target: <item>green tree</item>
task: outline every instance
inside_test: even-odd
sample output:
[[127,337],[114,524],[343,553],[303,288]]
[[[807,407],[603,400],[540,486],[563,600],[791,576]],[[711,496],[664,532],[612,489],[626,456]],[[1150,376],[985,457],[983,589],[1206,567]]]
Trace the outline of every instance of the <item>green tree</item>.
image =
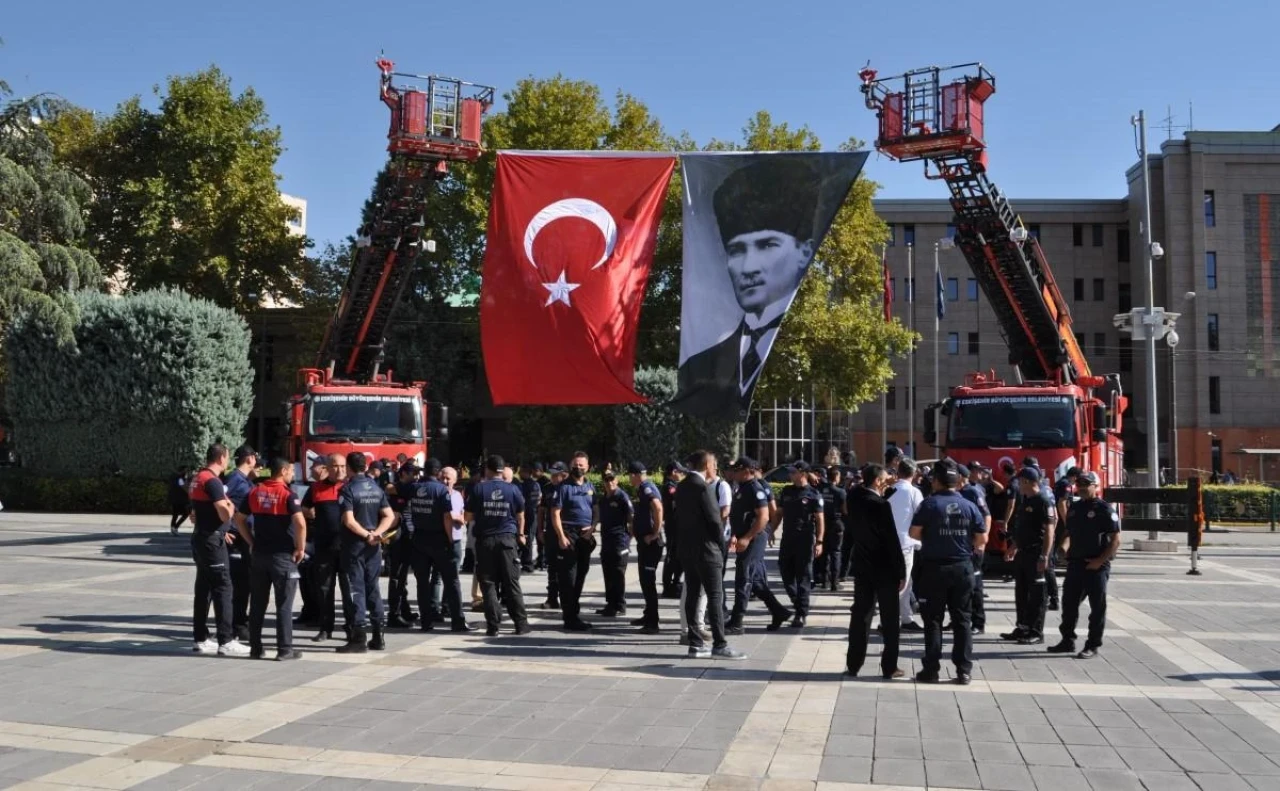
[[[88,184],[71,169],[54,159],[54,146],[46,128],[52,120],[72,109],[60,99],[45,95],[8,101],[0,110],[0,332],[20,313],[32,313],[47,325],[62,342],[70,339],[76,308],[67,295],[77,290],[100,288],[102,281],[101,271],[93,256],[84,250],[85,218],[91,195]],[[0,98],[8,97],[7,86],[0,82]]]
[[681,450],[683,425],[681,416],[669,406],[676,393],[676,372],[674,368],[638,368],[635,375],[636,391],[650,400],[648,404],[628,404],[615,407],[616,450],[623,463],[637,460],[648,464],[651,470],[655,470],[668,461],[677,457]]
[[251,296],[298,299],[300,286],[296,275],[306,240],[288,233],[287,223],[297,215],[280,198],[275,167],[282,150],[280,129],[270,126],[264,102],[251,88],[234,95],[229,77],[214,66],[192,75],[170,77],[165,87],[155,86],[159,110],[146,109],[138,96],[123,102],[113,115],[94,125],[90,139],[60,134],[59,155],[85,173],[96,197],[88,222],[95,256],[110,275],[119,277],[135,292],[171,285],[242,312],[254,306]]

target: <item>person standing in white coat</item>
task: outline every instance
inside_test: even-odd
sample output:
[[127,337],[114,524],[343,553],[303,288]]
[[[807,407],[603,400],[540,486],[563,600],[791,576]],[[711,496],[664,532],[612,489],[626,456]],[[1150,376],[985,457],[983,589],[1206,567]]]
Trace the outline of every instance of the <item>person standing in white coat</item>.
[[898,462],[897,479],[891,489],[885,494],[892,511],[895,524],[903,552],[906,570],[906,584],[900,594],[901,632],[922,632],[923,628],[913,620],[912,600],[913,596],[912,573],[913,561],[916,550],[920,547],[920,542],[910,537],[908,533],[914,517],[924,498],[916,483],[917,465],[912,459],[904,458]]

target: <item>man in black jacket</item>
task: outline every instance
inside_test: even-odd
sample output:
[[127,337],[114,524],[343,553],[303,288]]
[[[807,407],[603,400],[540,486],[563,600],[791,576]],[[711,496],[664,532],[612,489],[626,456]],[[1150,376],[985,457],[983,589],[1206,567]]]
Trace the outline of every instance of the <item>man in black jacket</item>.
[[[724,532],[720,509],[714,488],[708,484],[716,477],[716,462],[713,454],[700,450],[690,456],[688,462],[689,474],[678,484],[675,499],[675,513],[681,564],[686,578],[686,614],[689,625],[689,658],[745,659],[747,655],[728,646],[725,636],[724,611]],[[710,650],[698,630],[697,600],[700,589],[707,596],[707,615],[714,643]]]
[[891,508],[882,495],[889,482],[889,474],[882,465],[870,464],[862,472],[864,485],[850,492],[847,502],[848,519],[846,528],[852,553],[851,566],[854,586],[845,674],[856,677],[864,663],[874,607],[879,601],[884,646],[881,657],[881,669],[884,680],[901,678],[905,674],[897,665],[899,646],[899,594],[906,586],[906,567]]

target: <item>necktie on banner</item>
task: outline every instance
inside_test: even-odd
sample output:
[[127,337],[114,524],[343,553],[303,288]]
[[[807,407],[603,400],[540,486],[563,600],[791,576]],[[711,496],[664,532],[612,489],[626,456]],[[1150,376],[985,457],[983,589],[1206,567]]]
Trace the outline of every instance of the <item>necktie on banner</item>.
[[866,159],[866,152],[830,152],[742,153],[689,153],[681,156],[683,183],[683,270],[680,357],[675,408],[689,415],[745,420],[759,376],[802,279]]
[[639,311],[654,252],[666,189],[676,161],[674,155],[648,156],[500,152],[497,157],[481,289],[481,338],[486,373],[495,405],[577,405],[645,402],[634,390],[634,358]]
[[945,316],[945,301],[946,303],[943,281],[940,270],[935,270],[936,284],[936,316],[938,320],[942,320]]

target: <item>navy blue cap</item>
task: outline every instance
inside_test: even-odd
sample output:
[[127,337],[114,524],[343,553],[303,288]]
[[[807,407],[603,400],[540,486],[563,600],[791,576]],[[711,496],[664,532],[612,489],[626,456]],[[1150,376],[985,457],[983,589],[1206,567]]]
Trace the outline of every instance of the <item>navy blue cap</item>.
[[628,474],[635,475],[644,475],[647,471],[646,465],[642,462],[638,461],[633,461],[629,463],[627,468]]
[[1037,483],[1042,479],[1039,470],[1033,466],[1026,466],[1021,469],[1017,475],[1018,478]]

